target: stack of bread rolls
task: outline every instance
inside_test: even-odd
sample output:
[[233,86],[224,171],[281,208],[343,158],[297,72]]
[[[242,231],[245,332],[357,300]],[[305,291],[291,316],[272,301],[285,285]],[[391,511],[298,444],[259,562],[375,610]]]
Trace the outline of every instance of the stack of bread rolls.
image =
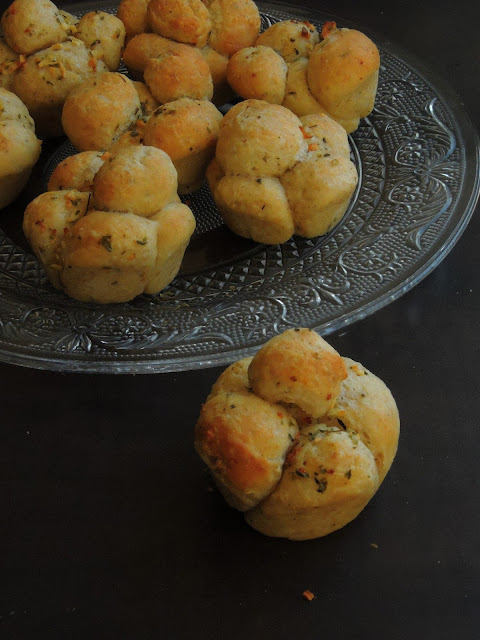
[[374,495],[388,472],[396,453],[400,427],[398,411],[391,392],[383,382],[359,363],[341,356],[314,331],[307,329],[290,329],[270,340],[253,356],[234,363],[221,374],[202,408],[195,429],[195,447],[202,460],[207,464],[220,491],[231,506],[245,513],[246,520],[254,528],[266,535],[301,540],[324,536],[346,525],[361,512]]

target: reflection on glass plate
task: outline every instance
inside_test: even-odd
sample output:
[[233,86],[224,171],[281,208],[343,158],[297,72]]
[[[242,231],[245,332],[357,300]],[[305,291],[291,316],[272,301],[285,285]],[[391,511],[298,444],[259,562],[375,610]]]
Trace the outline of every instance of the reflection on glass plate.
[[[190,369],[225,364],[250,353],[275,334],[293,326],[307,326],[325,335],[376,311],[415,285],[443,259],[466,227],[478,195],[478,148],[475,131],[455,96],[446,88],[432,83],[429,73],[378,41],[382,63],[375,109],[350,138],[352,155],[360,175],[359,185],[345,218],[328,236],[311,240],[295,238],[281,246],[263,246],[235,237],[222,224],[206,186],[188,199],[199,224],[179,276],[160,296],[141,296],[130,303],[107,306],[79,303],[52,289],[21,235],[22,200],[6,211],[0,231],[0,359],[27,366],[59,370],[128,373],[142,373]],[[264,26],[281,19],[304,18],[319,26],[328,17],[314,12],[304,13],[290,6],[259,3]],[[48,145],[48,156],[43,159],[43,180],[61,158],[74,151],[61,139],[56,146]],[[36,195],[32,186],[28,197]],[[82,12],[90,10],[84,2]]]

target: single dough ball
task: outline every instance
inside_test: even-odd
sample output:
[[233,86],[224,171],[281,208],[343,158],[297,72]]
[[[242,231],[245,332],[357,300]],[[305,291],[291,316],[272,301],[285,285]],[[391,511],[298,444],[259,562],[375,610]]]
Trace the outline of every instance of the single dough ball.
[[4,12],[1,19],[1,24],[5,38],[8,44],[14,51],[28,55],[57,43],[67,40],[67,34],[64,21],[56,5],[49,0],[15,0]]
[[48,182],[48,191],[75,190],[82,192],[92,191],[94,178],[104,161],[103,152],[93,151],[84,151],[68,157],[58,164],[52,173]]
[[347,135],[343,127],[327,116],[317,114],[301,118],[305,135],[308,136],[308,153],[306,159],[289,170],[280,178],[292,211],[296,234],[309,238],[325,234],[337,224],[346,211],[358,181],[358,176],[355,166],[350,159]]
[[196,450],[211,470],[218,487],[230,505],[242,511],[251,509],[270,493],[280,479],[287,452],[298,430],[295,420],[279,407],[250,394],[231,392],[220,392],[211,397],[203,406],[196,426],[195,441]]
[[157,57],[167,50],[175,50],[175,46],[181,47],[182,46],[158,35],[151,33],[142,33],[133,37],[127,44],[123,53],[123,60],[132,78],[139,80],[143,80],[144,71],[148,61],[153,58]]
[[126,38],[127,42],[134,36],[148,31],[147,8],[150,0],[121,0],[117,10],[117,17],[121,20],[125,27],[126,33]]
[[265,100],[273,104],[282,104],[284,100],[287,74],[287,65],[281,56],[271,48],[263,46],[243,48],[232,56],[227,66],[227,79],[233,90],[243,97],[249,99]]
[[0,36],[0,88],[4,88],[10,91],[13,85],[13,79],[14,75],[18,70],[21,64],[18,54],[13,51],[6,43],[4,38]]
[[121,302],[135,297],[143,292],[156,259],[156,224],[150,220],[128,213],[98,211],[94,210],[76,222],[73,232],[68,234],[63,243],[63,269],[61,273],[61,282],[66,294],[80,301],[106,303]]
[[188,206],[179,202],[171,202],[149,219],[157,223],[157,256],[153,271],[150,275],[145,288],[145,293],[155,294],[164,289],[176,276],[179,272],[185,251],[196,226],[195,217]]
[[237,51],[243,48],[252,46],[260,31],[261,20],[258,8],[252,0],[204,0],[208,9],[211,21],[211,31],[208,43],[213,49],[226,56],[231,56]]
[[214,384],[208,397],[207,396],[207,401],[214,396],[224,392],[228,393],[230,392],[241,393],[249,395],[252,391],[248,376],[248,368],[253,358],[250,356],[235,362],[225,369]]
[[332,118],[347,121],[347,132],[353,131],[358,125],[359,119],[368,115],[373,109],[377,86],[380,58],[377,46],[366,36],[355,29],[333,29],[315,48],[310,56],[307,71],[308,85],[313,96]]
[[305,142],[300,128],[301,124],[296,116],[286,109],[278,105],[271,105],[263,101],[253,100],[246,100],[232,107],[223,119],[216,151],[216,158],[224,173],[251,176],[278,177],[297,162],[305,151]]
[[174,49],[170,48],[165,50],[156,57],[149,60],[145,66],[144,75],[145,82],[154,97],[162,104],[186,97],[198,100],[210,100],[213,95],[213,84],[209,66],[198,49],[184,45],[177,45]]
[[340,392],[340,384],[347,376],[346,367],[341,357],[328,343],[312,330],[306,329],[291,329],[272,339],[259,350],[251,362],[248,373],[251,386],[255,394],[271,402],[280,402],[296,405],[309,415],[315,418],[321,417],[333,407]]
[[71,38],[62,44],[55,44],[48,48],[29,56],[13,79],[12,89],[26,105],[35,122],[37,133],[40,137],[58,136],[63,134],[61,116],[64,103],[71,90],[88,78],[99,75],[108,69],[101,60],[97,60],[83,42],[75,38]]
[[348,376],[342,383],[339,396],[331,413],[333,417],[340,418],[346,429],[354,430],[357,436],[371,451],[377,467],[380,483],[384,479],[392,464],[397,448],[399,424],[398,409],[390,391],[383,381],[359,363],[349,358],[343,358],[347,371]]
[[0,88],[0,209],[4,208],[14,200],[22,190],[27,182],[32,169],[39,157],[41,149],[41,142],[36,138],[33,122],[25,106],[18,97],[4,88]]
[[132,81],[122,74],[114,72],[108,72],[88,79],[73,89],[65,100],[62,115],[62,123],[66,134],[77,149],[81,151],[90,150],[106,150],[141,114],[140,101]]
[[150,0],[147,7],[147,19],[151,30],[162,36],[179,42],[196,46],[201,48],[206,44],[212,28],[209,12],[201,0]]
[[289,455],[280,481],[272,493],[260,504],[245,515],[247,521],[252,527],[266,535],[297,540],[306,540],[324,536],[344,526],[358,515],[375,493],[380,483],[373,456],[367,447],[357,440],[353,432],[344,432],[339,429],[333,431],[321,424],[311,428],[309,433],[301,433],[299,441]]
[[66,32],[68,36],[75,36],[76,26],[79,20],[76,16],[64,10],[59,9],[59,15],[63,21],[63,25],[62,25]]
[[110,71],[117,71],[120,65],[121,56],[125,41],[126,33],[124,25],[120,19],[112,15],[102,11],[93,11],[86,14],[79,20],[75,34],[77,38],[83,41],[88,48],[94,53],[96,57],[103,60]]
[[258,36],[255,45],[270,47],[276,51],[288,64],[300,58],[308,58],[316,44],[319,42],[319,35],[315,27],[307,21],[288,20],[275,23]]
[[192,100],[188,98],[184,98],[166,104],[155,112],[146,123],[144,130],[144,141],[146,145],[150,145],[161,149],[169,155],[178,173],[179,193],[189,193],[199,188],[204,180],[207,166],[214,154],[219,134],[222,116],[212,103],[205,101]]
[[211,187],[217,207],[224,221],[233,232],[242,237],[249,238],[260,243],[271,244],[284,243],[294,234],[294,227],[292,213],[285,192],[278,178],[269,177],[263,178],[256,178],[251,176],[231,175],[225,175],[215,185],[212,181]]
[[64,237],[71,233],[74,224],[87,213],[90,197],[90,193],[83,193],[73,190],[65,191],[50,191],[41,194],[28,205],[24,213],[23,224],[23,231],[34,253],[42,264],[53,286],[57,288],[62,288],[60,277],[63,263],[62,244]]
[[168,155],[159,149],[149,146],[137,146],[121,148],[107,159],[97,173],[94,180],[93,204],[96,209],[123,212],[130,212],[142,217],[149,217],[158,212],[171,202],[178,199],[177,192],[177,176],[176,171]]
[[289,64],[288,68],[283,106],[289,109],[299,117],[311,114],[324,113],[326,112],[325,108],[322,108],[318,102],[313,96],[308,86],[307,76],[308,58],[301,58]]

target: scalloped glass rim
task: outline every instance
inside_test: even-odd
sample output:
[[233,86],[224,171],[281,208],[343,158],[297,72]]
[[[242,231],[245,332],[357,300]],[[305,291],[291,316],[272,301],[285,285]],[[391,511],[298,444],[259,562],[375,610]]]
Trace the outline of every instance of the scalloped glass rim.
[[[158,373],[224,365],[254,352],[266,340],[290,326],[309,326],[325,336],[365,317],[397,299],[428,275],[446,256],[466,228],[479,197],[480,148],[476,131],[462,104],[451,88],[413,57],[374,34],[370,34],[381,50],[383,66],[375,111],[352,137],[354,153],[363,182],[344,221],[324,238],[308,243],[293,240],[287,247],[260,249],[256,257],[246,258],[248,265],[222,266],[220,275],[201,271],[173,282],[171,298],[160,295],[154,299],[141,296],[127,305],[100,306],[79,304],[54,291],[37,297],[0,286],[0,361],[41,369],[99,373]],[[299,18],[318,24],[334,18],[340,26],[356,26],[329,14],[280,3],[272,4],[257,2],[261,12],[276,19]],[[111,8],[112,2],[65,4],[61,8],[74,13]],[[196,324],[182,324],[184,315],[199,316]],[[13,280],[7,261],[0,272]],[[396,107],[407,99],[408,116]],[[215,291],[231,281],[241,285]],[[374,176],[383,184],[375,194]],[[278,265],[267,275],[269,263]],[[417,97],[425,96],[424,104],[419,104]],[[195,301],[191,311],[186,301]],[[360,268],[351,259],[358,257]]]

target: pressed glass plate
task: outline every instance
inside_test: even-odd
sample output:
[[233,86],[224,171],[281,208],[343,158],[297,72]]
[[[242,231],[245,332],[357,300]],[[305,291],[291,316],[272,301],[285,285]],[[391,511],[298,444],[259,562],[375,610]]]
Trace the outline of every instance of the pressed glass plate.
[[[75,150],[63,139],[46,142],[41,164],[23,197],[3,212],[0,233],[0,359],[12,363],[51,370],[123,373],[153,373],[223,365],[251,353],[272,336],[292,326],[311,327],[325,335],[362,318],[398,298],[435,268],[463,233],[478,199],[479,148],[476,133],[457,97],[418,62],[375,38],[381,54],[380,80],[374,111],[349,138],[360,181],[343,221],[325,237],[308,240],[295,237],[282,246],[264,246],[236,237],[223,226],[207,187],[187,198],[197,220],[197,229],[188,248],[180,274],[165,291],[156,296],[142,295],[129,303],[104,306],[77,302],[53,289],[22,236],[21,225],[24,205],[42,190],[55,165]],[[307,19],[318,27],[330,16],[285,5],[259,3],[263,27],[282,19]],[[116,12],[110,3],[81,4],[64,7],[77,15],[96,8]],[[351,26],[337,19],[339,26]]]

